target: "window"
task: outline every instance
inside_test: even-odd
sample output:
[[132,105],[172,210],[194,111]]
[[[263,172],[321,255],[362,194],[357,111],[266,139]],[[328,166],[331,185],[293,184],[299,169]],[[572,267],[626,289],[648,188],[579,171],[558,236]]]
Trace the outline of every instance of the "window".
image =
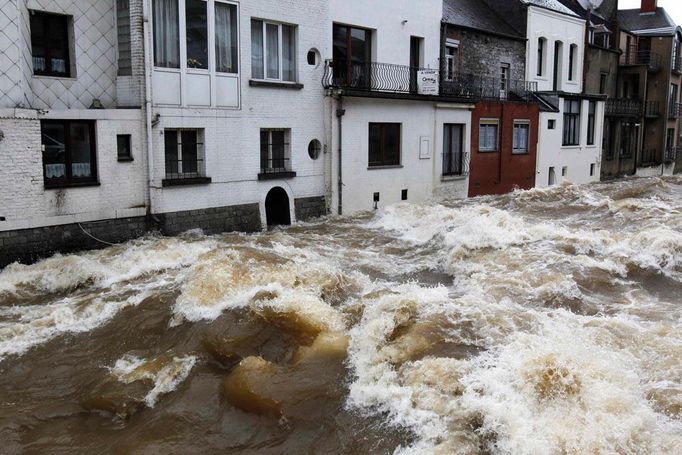
[[166,179],[184,179],[202,177],[204,173],[204,159],[203,130],[193,129],[165,129],[164,134],[165,156]]
[[595,163],[591,163],[590,166],[590,171],[589,175],[592,176],[594,176],[596,167]]
[[400,165],[401,140],[401,123],[369,123],[369,167],[386,166],[396,166]]
[[446,45],[445,54],[445,81],[452,81],[458,71],[458,41],[456,44],[454,40]]
[[266,79],[296,82],[295,43],[295,26],[268,22],[261,20],[252,20],[251,25],[252,53],[252,79]]
[[564,102],[564,115],[563,138],[563,146],[572,146],[580,144],[580,124],[581,102],[580,100],[574,100],[566,99]]
[[442,176],[455,176],[463,174],[463,139],[464,125],[460,124],[444,124],[443,129],[444,133],[443,146],[443,167]]
[[185,0],[186,43],[187,63],[188,68],[208,69],[208,41],[207,2],[203,0]]
[[548,129],[550,130],[554,130],[556,127],[556,120],[552,119],[548,120]]
[[371,69],[371,47],[372,35],[370,30],[369,30],[337,24],[333,24],[333,54],[334,78],[348,85],[361,88],[370,87]]
[[308,65],[312,66],[316,66],[317,64],[317,56],[315,51],[314,50],[310,50],[307,54],[307,61]]
[[527,154],[529,151],[529,143],[530,123],[526,121],[515,121],[513,127],[513,141],[512,154]]
[[322,148],[322,146],[321,142],[317,139],[314,139],[310,141],[308,148],[308,153],[310,158],[314,160],[318,159],[319,156]]
[[131,135],[127,134],[117,135],[117,155],[118,161],[132,161],[131,139]]
[[175,68],[180,68],[179,33],[179,23],[178,0],[153,0],[153,17],[154,39],[154,63],[156,67]]
[[506,63],[502,63],[500,66],[500,95],[502,99],[506,99],[507,95],[507,92],[509,88],[510,68],[510,64]]
[[607,94],[608,73],[601,73],[600,76],[599,93],[602,94]]
[[405,189],[401,190],[401,200],[404,201],[408,200],[408,189]]
[[43,154],[44,174],[45,187],[59,187],[92,184],[97,184],[95,130],[95,123],[87,121],[77,121],[45,120],[41,123],[41,138]]
[[594,33],[593,41],[592,44],[593,44],[600,47],[608,49],[610,46],[610,35],[607,31],[603,33]]
[[116,0],[117,26],[118,61],[118,76],[128,76],[132,75],[130,29],[130,23],[129,0]]
[[70,67],[68,33],[68,16],[31,11],[30,21],[33,68],[34,74],[58,77],[71,77]]
[[261,173],[269,173],[286,172],[290,170],[289,161],[289,142],[290,130],[286,129],[261,129],[260,134],[261,168]]
[[482,120],[479,126],[479,151],[486,152],[493,152],[498,150],[498,120]]
[[561,173],[562,177],[566,177],[567,175],[567,166],[563,166],[562,169]]
[[238,73],[237,34],[237,6],[219,2],[215,2],[215,47],[216,71],[222,73]]
[[675,129],[673,128],[668,128],[666,134],[666,150],[670,150],[674,148],[675,146]]
[[576,72],[577,68],[576,61],[576,55],[578,48],[576,44],[571,44],[569,48],[569,70],[568,77],[569,81],[574,81],[576,78]]
[[587,143],[587,145],[595,145],[595,124],[596,102],[594,101],[589,101],[588,108]]
[[547,40],[544,38],[538,38],[537,72],[537,76],[543,76],[544,74],[545,63],[546,45]]
[[553,167],[549,167],[548,176],[548,185],[551,186],[556,184],[556,177],[555,168]]
[[677,117],[677,109],[678,89],[678,85],[672,83],[670,87],[670,92],[669,111],[670,117]]

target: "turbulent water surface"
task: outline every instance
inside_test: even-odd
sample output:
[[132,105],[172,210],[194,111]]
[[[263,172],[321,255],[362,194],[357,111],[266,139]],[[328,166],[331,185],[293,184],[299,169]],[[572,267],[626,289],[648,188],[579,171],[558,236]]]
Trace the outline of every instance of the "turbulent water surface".
[[193,231],[177,238],[149,237],[99,251],[50,258],[30,266],[14,264],[0,271],[0,452],[67,453],[477,453],[674,454],[682,449],[682,179],[636,179],[584,187],[566,186],[496,197],[418,205],[400,204],[374,214],[328,220],[255,235],[204,236]]

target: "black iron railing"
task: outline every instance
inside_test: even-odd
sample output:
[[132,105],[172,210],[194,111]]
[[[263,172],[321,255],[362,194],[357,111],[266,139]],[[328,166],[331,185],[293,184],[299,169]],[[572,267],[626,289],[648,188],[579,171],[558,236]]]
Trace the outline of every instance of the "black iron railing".
[[195,159],[173,160],[165,159],[166,179],[169,180],[194,179],[196,178],[204,177],[204,168],[202,159],[197,158]]
[[[525,99],[533,92],[537,91],[537,83],[461,73],[454,75],[451,80],[440,80],[438,71],[401,65],[372,62],[359,62],[335,61],[327,60],[325,66],[325,70],[322,83],[325,88],[331,88],[372,93],[387,93],[411,95],[429,95],[447,98],[468,99],[489,99],[493,100],[508,99]],[[429,90],[423,88],[422,79],[434,79],[433,83],[428,84]],[[422,71],[434,73],[425,75]]]
[[682,55],[678,55],[673,58],[672,65],[672,71],[678,73],[682,73]]
[[638,117],[641,113],[641,100],[637,99],[617,98],[612,98],[607,100],[606,105],[606,115],[613,117]]
[[647,101],[645,105],[645,116],[649,118],[655,118],[659,117],[661,112],[660,107],[660,102],[658,101]]
[[630,45],[621,55],[620,64],[625,66],[644,65],[651,71],[658,71],[661,66],[661,55],[649,50],[640,50],[637,45]]
[[469,153],[442,153],[443,167],[443,177],[465,176],[469,174]]
[[667,147],[664,154],[664,162],[667,164],[673,163],[676,159],[677,153],[680,148],[679,146],[677,147],[672,146],[674,147]]
[[642,165],[656,165],[660,164],[660,154],[658,149],[654,148],[642,149],[640,156],[641,156],[640,161]]
[[282,157],[270,158],[265,158],[261,157],[261,174],[275,174],[282,173],[291,172],[290,162],[289,158]]
[[678,118],[682,116],[682,104],[678,103],[670,103],[668,113],[670,118]]

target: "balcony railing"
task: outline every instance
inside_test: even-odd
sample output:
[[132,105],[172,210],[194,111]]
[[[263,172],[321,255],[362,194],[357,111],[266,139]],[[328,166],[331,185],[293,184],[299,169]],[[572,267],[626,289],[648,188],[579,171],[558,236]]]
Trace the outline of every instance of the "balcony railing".
[[675,162],[677,154],[677,153],[682,147],[678,146],[676,147],[668,147],[665,152],[664,157],[664,163],[669,164]]
[[[475,100],[482,99],[498,100],[503,99],[525,99],[533,92],[537,91],[537,83],[497,78],[486,76],[467,74],[457,74],[450,80],[445,81],[440,79],[437,71],[407,66],[374,62],[358,62],[336,61],[327,60],[322,84],[326,88],[330,88],[379,94],[383,93],[424,96],[434,96],[446,98]],[[421,90],[419,79],[422,71],[433,71],[437,74],[429,90]]]
[[648,118],[656,118],[660,116],[660,102],[658,101],[647,101],[645,105],[645,116]]
[[682,116],[682,104],[680,103],[670,103],[669,108],[669,118],[678,118]]
[[291,170],[290,159],[283,157],[267,158],[261,157],[261,168],[258,177],[259,180],[267,180],[285,178],[292,178],[296,176],[296,172]]
[[639,117],[641,113],[641,100],[637,99],[618,98],[607,99],[606,106],[606,115],[612,117]]
[[661,55],[647,50],[640,50],[637,45],[630,45],[621,56],[620,64],[626,66],[630,66],[643,65],[647,66],[648,70],[654,72],[660,70],[661,64]]

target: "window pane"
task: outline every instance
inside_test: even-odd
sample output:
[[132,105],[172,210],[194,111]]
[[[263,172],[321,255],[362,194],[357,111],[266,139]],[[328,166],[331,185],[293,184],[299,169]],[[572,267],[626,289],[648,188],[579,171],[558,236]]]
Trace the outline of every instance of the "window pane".
[[69,125],[71,165],[71,173],[73,178],[82,178],[93,177],[92,161],[92,139],[90,136],[90,125],[86,123],[71,122]]
[[261,168],[266,169],[270,167],[269,152],[269,131],[261,130],[260,135],[260,140],[261,162]]
[[252,20],[251,27],[251,36],[252,58],[252,77],[256,79],[264,79],[264,71],[263,60],[264,56],[263,37],[263,21]]
[[48,36],[50,51],[50,64],[49,69],[53,74],[68,75],[69,71],[68,66],[68,55],[69,51],[68,47],[67,16],[49,15]]
[[363,29],[351,28],[351,60],[357,64],[364,64],[370,61],[371,50],[370,33],[369,31]]
[[333,60],[336,62],[346,61],[348,58],[347,40],[348,28],[344,26],[336,25],[336,23],[333,27]]
[[386,124],[384,130],[384,149],[384,165],[396,165],[400,164],[400,124]]
[[382,161],[381,146],[381,135],[382,129],[380,124],[369,124],[369,165],[380,165]]
[[164,146],[166,166],[166,175],[177,174],[180,172],[178,157],[178,144],[177,131],[173,130],[164,130]]
[[282,52],[283,80],[290,81],[295,81],[296,79],[295,42],[295,27],[292,26],[282,25]]
[[161,67],[180,68],[179,57],[179,27],[178,4],[177,0],[153,0],[154,52],[155,66]]
[[272,149],[272,167],[278,169],[285,168],[285,131],[271,131]]
[[45,168],[45,179],[66,178],[66,153],[64,124],[58,123],[53,123],[43,122],[41,128],[41,134],[43,150],[43,160]]
[[207,8],[207,3],[202,0],[185,0],[186,20],[187,65],[188,68],[195,68],[208,69],[208,61]]
[[221,72],[238,73],[237,45],[237,29],[236,6],[218,2],[215,2],[215,33],[216,71]]
[[279,79],[279,26],[272,24],[266,24],[267,71],[267,77],[273,79]]
[[181,131],[182,153],[182,173],[198,173],[198,155],[197,132],[190,130]]

